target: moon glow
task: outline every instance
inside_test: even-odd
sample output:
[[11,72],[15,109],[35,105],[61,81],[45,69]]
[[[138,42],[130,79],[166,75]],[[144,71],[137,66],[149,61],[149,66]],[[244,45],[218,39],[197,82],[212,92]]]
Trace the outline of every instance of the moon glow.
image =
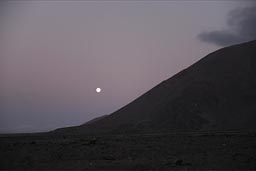
[[96,88],[96,92],[99,93],[101,92],[101,88]]

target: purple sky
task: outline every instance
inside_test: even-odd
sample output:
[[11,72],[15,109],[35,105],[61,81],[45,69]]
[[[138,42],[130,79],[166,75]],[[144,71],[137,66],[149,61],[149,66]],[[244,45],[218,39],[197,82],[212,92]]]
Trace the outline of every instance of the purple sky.
[[[52,2],[48,1],[11,1],[5,4],[1,14],[0,65],[1,69],[0,76],[1,83],[0,88],[0,132],[29,132],[50,130],[61,127],[81,124],[95,117],[111,113],[130,102],[164,80],[190,65],[214,50],[221,47],[198,40],[198,35],[202,32],[213,29],[227,29],[226,19],[229,11],[242,5],[246,6],[250,2],[242,3],[238,1],[218,1],[142,1],[136,2],[114,1],[110,2],[104,1],[93,2],[89,1],[79,1],[75,2],[59,1]],[[101,93],[94,92],[97,87],[103,88]]]

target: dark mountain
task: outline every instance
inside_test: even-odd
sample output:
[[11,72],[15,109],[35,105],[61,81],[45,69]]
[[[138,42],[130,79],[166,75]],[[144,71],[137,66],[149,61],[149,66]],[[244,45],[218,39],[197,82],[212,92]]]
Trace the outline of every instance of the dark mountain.
[[81,125],[91,124],[100,120],[108,116],[109,115],[102,115],[104,116],[100,116],[88,121],[89,122],[87,122]]
[[175,75],[169,79],[164,81],[129,104],[107,116],[77,127],[59,129],[54,132],[81,133],[87,133],[91,134],[98,133],[138,133],[174,131],[216,130],[247,130],[256,129],[256,41],[252,41],[247,43],[227,47],[216,51],[210,54],[191,66]]

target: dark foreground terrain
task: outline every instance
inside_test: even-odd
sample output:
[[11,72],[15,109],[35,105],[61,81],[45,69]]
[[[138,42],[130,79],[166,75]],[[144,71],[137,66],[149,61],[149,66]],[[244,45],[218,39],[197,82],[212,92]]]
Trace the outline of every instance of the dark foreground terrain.
[[102,136],[64,135],[34,134],[29,135],[3,136],[0,139],[0,169],[101,169],[105,170],[112,169],[196,169],[247,169],[256,169],[256,132],[207,132],[202,133],[156,134],[132,135],[106,135]]

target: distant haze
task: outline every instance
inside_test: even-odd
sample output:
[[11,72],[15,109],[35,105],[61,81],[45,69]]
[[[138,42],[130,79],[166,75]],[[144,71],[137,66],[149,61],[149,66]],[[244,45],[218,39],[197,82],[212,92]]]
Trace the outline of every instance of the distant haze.
[[[164,80],[190,65],[214,50],[219,49],[224,44],[212,40],[208,33],[215,30],[227,30],[231,26],[227,24],[228,15],[231,10],[251,6],[253,1],[138,1],[109,1],[83,1],[70,2],[53,1],[11,1],[1,4],[0,29],[0,109],[0,133],[7,132],[26,132],[45,131],[61,127],[81,124],[95,117],[111,113],[130,102]],[[102,89],[101,94],[94,91],[98,86]],[[239,41],[230,43],[239,43]]]

